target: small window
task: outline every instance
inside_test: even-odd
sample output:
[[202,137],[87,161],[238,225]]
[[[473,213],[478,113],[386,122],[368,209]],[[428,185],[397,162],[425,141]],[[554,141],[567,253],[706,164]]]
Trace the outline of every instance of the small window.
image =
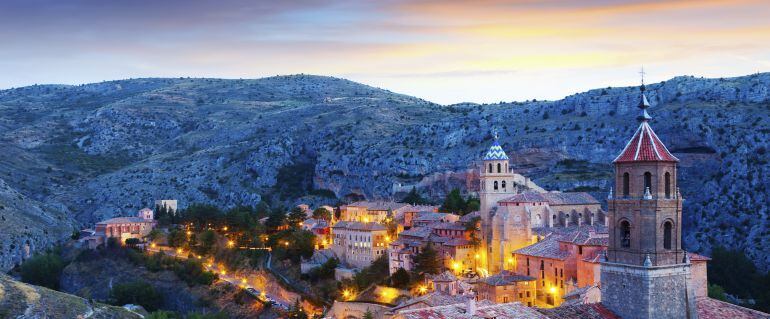
[[666,199],[671,198],[671,192],[670,177],[670,173],[668,172],[666,172],[664,176],[665,180],[665,197],[668,198]]
[[493,186],[494,190],[498,190],[498,181],[494,181]]
[[500,163],[497,163],[497,172],[500,173],[502,172],[501,165]]
[[651,180],[652,176],[650,172],[645,172],[644,177],[644,191],[646,192],[648,188],[652,194],[652,189],[651,184],[652,186],[652,182]]
[[629,195],[629,188],[630,180],[629,173],[624,173],[623,178],[623,196],[627,196],[626,197]]
[[501,184],[502,188],[505,189],[506,187],[506,181],[502,181]]
[[488,172],[491,173],[493,172],[493,168],[492,163],[489,163],[488,168]]
[[622,221],[620,226],[620,233],[621,247],[626,248],[630,248],[630,223],[627,221]]
[[672,246],[672,230],[673,226],[671,222],[669,221],[668,221],[664,223],[664,240],[663,244],[664,248],[670,250]]

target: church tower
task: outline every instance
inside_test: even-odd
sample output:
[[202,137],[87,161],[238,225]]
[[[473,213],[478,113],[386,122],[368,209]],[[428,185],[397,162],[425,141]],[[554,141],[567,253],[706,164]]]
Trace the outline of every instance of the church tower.
[[623,318],[697,318],[694,293],[691,283],[691,273],[689,259],[681,246],[682,201],[677,185],[677,158],[670,153],[649,125],[651,118],[647,111],[649,104],[644,92],[645,88],[642,83],[640,105],[642,112],[638,119],[640,124],[634,135],[614,162],[615,172],[615,192],[608,197],[608,210],[609,246],[601,266],[602,303]]
[[485,155],[480,168],[480,188],[479,192],[481,225],[481,250],[483,251],[479,266],[493,272],[500,267],[493,267],[493,265],[499,265],[504,258],[498,254],[500,242],[495,243],[493,239],[493,218],[498,208],[498,201],[511,197],[516,194],[516,188],[514,184],[514,175],[509,168],[509,158],[500,145],[496,133],[495,135],[494,142]]

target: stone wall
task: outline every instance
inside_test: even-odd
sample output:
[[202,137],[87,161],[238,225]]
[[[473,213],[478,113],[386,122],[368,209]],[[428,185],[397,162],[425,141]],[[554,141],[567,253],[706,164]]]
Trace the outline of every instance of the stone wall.
[[623,318],[630,319],[638,319],[697,318],[695,310],[695,296],[689,283],[691,270],[689,264],[654,267],[641,267],[610,263],[602,263],[601,271],[602,303],[608,308]]

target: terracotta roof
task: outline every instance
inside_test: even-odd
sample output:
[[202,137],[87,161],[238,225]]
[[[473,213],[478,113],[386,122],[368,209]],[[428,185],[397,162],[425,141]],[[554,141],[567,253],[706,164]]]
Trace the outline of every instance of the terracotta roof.
[[608,242],[609,236],[608,232],[597,232],[595,228],[591,227],[578,227],[577,229],[570,233],[560,235],[558,241],[569,242],[577,245],[590,246],[608,246]]
[[508,160],[509,158],[500,145],[497,139],[495,139],[492,145],[487,152],[484,157],[483,160]]
[[444,306],[402,311],[397,313],[395,318],[414,319],[430,319],[489,318],[526,319],[547,319],[546,316],[538,312],[533,308],[527,307],[517,302],[498,304],[494,304],[488,301],[484,300],[477,303],[475,314],[472,315],[468,313],[468,303],[460,303]]
[[514,251],[514,253],[536,257],[540,257],[545,258],[561,260],[567,259],[571,254],[567,251],[560,250],[558,240],[559,236],[551,235],[532,245]]
[[461,246],[468,245],[472,244],[467,240],[463,238],[453,238],[444,243],[444,245],[449,246]]
[[432,229],[431,229],[427,227],[414,227],[412,228],[404,231],[399,234],[399,238],[404,237],[411,237],[426,238],[432,233]]
[[475,211],[462,216],[461,216],[459,220],[462,222],[467,222],[471,220],[476,217],[480,217],[480,215],[479,211]]
[[394,202],[376,201],[359,201],[344,206],[342,207],[352,206],[361,207],[365,207],[369,210],[394,210],[402,208],[406,206],[410,206],[409,204],[403,203]]
[[104,221],[98,222],[97,225],[102,224],[112,224],[133,223],[152,223],[153,221],[154,220],[149,220],[137,217],[116,217]]
[[[389,310],[396,312],[402,309],[407,307],[419,309],[420,308],[425,308],[450,305],[461,303],[465,301],[467,297],[460,295],[447,295],[442,293],[436,292],[431,292],[431,293],[418,297],[409,299],[394,307]],[[423,307],[414,307],[418,304],[423,304]]]
[[633,162],[647,162],[651,161],[674,162],[680,161],[669,152],[665,145],[660,140],[646,121],[643,121],[631,139],[617,158],[613,161],[614,163]]
[[451,272],[447,271],[444,272],[436,275],[428,275],[428,279],[433,281],[436,282],[448,282],[457,281],[457,277],[452,274]]
[[770,314],[750,309],[707,297],[698,297],[696,301],[697,314],[699,319],[721,319],[725,318],[734,319],[765,319],[770,318]]
[[537,311],[552,319],[620,319],[620,317],[615,314],[600,303],[594,303],[592,304],[583,304],[557,307],[553,308],[537,308]]
[[537,279],[529,276],[521,275],[517,274],[507,270],[502,271],[489,277],[483,279],[483,282],[489,285],[496,286],[500,286],[509,285],[513,284],[517,282],[528,281],[533,281]]
[[387,229],[381,224],[373,222],[365,223],[361,222],[349,221],[339,221],[331,228],[336,229],[343,229],[341,228],[348,229],[356,230],[373,231],[383,231]]
[[688,252],[688,254],[690,258],[691,261],[709,261],[712,259],[709,257],[698,254],[690,252]]
[[513,196],[499,202],[504,203],[523,203],[546,202],[551,206],[566,205],[586,205],[599,204],[598,200],[588,193],[582,192],[548,192],[544,193],[532,192],[524,192]]
[[454,222],[438,222],[430,225],[429,226],[429,227],[434,229],[449,230],[465,230],[465,226],[460,223]]
[[425,212],[421,212],[416,216],[414,217],[413,222],[420,221],[440,221],[448,217],[453,214],[443,213]]

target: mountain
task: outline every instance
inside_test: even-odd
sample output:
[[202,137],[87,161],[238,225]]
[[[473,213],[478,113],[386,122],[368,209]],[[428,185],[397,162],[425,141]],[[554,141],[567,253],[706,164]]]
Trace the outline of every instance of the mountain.
[[[14,191],[42,205],[62,210],[76,222],[89,224],[106,217],[129,214],[161,198],[178,198],[182,206],[195,202],[209,202],[224,206],[257,204],[263,197],[275,203],[334,203],[339,198],[392,198],[394,191],[409,191],[412,186],[437,199],[453,187],[474,187],[472,169],[497,132],[516,172],[551,190],[584,190],[604,199],[610,187],[613,160],[637,128],[639,89],[634,87],[594,89],[555,101],[534,101],[480,105],[468,103],[446,106],[337,78],[303,75],[292,75],[250,80],[194,79],[132,79],[74,86],[38,85],[0,91],[0,176]],[[685,242],[689,250],[707,252],[714,244],[743,249],[766,270],[770,265],[770,251],[760,244],[770,240],[767,148],[770,140],[770,73],[715,80],[682,76],[648,86],[654,130],[681,161],[680,184],[685,201]],[[37,216],[40,212],[33,209],[23,213]]]

